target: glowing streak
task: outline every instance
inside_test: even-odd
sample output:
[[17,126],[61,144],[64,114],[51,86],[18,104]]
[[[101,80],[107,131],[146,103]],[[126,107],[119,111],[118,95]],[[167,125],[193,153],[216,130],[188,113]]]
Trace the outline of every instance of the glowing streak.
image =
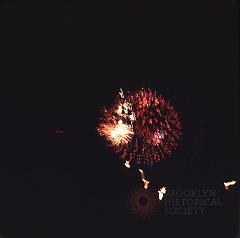
[[129,161],[126,161],[125,164],[126,167],[129,168],[131,167]]
[[139,169],[139,170],[141,174],[142,181],[144,184],[144,188],[147,189],[148,189],[148,188],[150,181],[148,181],[145,179],[145,175],[143,170],[141,169]]
[[145,179],[144,171],[141,169],[139,169],[139,170],[141,174],[142,180]]
[[119,95],[122,97],[120,98],[124,98],[124,94],[122,88],[120,88],[120,90]]
[[232,186],[236,184],[236,181],[231,181],[229,182],[224,182],[225,189],[228,190],[230,185],[231,186]]
[[166,191],[166,187],[162,187],[162,189],[161,187],[159,191],[158,189],[159,199],[160,200],[162,200],[164,195],[165,193],[166,195],[167,189]]
[[142,180],[144,184],[144,188],[147,189],[148,189],[148,186],[150,182],[144,179]]

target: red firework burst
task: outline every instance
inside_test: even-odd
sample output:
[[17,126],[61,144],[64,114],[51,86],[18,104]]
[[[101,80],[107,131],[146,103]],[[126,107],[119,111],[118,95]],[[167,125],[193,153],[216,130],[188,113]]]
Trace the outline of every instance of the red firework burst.
[[101,118],[97,129],[100,135],[105,137],[111,147],[113,147],[120,157],[128,163],[135,163],[138,165],[151,165],[170,155],[176,148],[181,138],[182,131],[178,113],[177,113],[172,105],[161,96],[157,96],[156,92],[149,89],[142,89],[132,92],[129,92],[124,96],[122,89],[113,106],[105,109]]

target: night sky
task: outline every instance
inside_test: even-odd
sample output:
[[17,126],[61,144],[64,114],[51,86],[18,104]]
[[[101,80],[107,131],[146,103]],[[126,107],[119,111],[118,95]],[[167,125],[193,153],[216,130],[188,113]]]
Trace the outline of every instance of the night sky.
[[[38,237],[172,237],[236,238],[239,221],[239,189],[237,185],[226,191],[222,182],[235,179],[239,181],[239,133],[237,65],[237,7],[229,1],[212,1],[170,1],[163,3],[152,1],[141,1],[137,4],[133,1],[90,3],[67,3],[63,5],[43,2],[36,5],[30,2],[3,1],[0,12],[1,36],[1,77],[2,81],[0,99],[1,110],[0,197],[0,232],[5,238]],[[158,214],[147,219],[141,219],[130,213],[127,207],[127,198],[136,186],[142,185],[139,173],[136,168],[127,169],[113,151],[108,149],[105,141],[96,132],[100,111],[104,106],[112,104],[120,87],[127,91],[142,88],[151,88],[171,102],[179,113],[183,126],[183,138],[176,151],[169,157],[145,171],[153,186],[165,185],[171,189],[213,189],[224,205],[206,209],[206,214],[196,216],[166,215],[160,210]],[[64,134],[56,133],[60,129],[64,129]]]

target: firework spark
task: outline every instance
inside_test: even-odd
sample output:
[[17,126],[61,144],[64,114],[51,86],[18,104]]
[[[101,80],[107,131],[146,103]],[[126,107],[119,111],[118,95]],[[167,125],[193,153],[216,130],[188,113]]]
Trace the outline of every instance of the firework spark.
[[160,200],[162,200],[164,195],[165,193],[166,195],[167,189],[166,191],[166,187],[162,187],[162,189],[161,187],[159,191],[158,189],[159,199]]
[[126,167],[131,165],[129,164],[134,162],[137,166],[152,165],[158,162],[172,153],[176,149],[181,137],[181,125],[178,114],[170,103],[161,96],[157,96],[156,93],[147,88],[124,94],[121,88],[114,105],[105,110],[100,120],[98,131],[101,136],[104,136],[109,143],[116,151],[122,160],[128,161]]
[[236,184],[236,181],[232,181],[228,182],[224,182],[225,189],[228,190],[230,186],[232,186]]
[[131,126],[128,125],[123,123],[122,120],[120,120],[116,123],[112,124],[102,124],[99,129],[99,131],[100,135],[105,136],[109,142],[110,141],[113,145],[117,146],[119,146],[122,144],[127,144],[131,139],[133,134],[134,134],[132,129]]
[[127,161],[123,164],[128,168],[130,168],[131,167],[129,161]]
[[141,174],[142,181],[144,185],[144,189],[148,189],[148,188],[150,181],[146,180],[145,177],[144,171],[141,169],[139,169],[139,170]]

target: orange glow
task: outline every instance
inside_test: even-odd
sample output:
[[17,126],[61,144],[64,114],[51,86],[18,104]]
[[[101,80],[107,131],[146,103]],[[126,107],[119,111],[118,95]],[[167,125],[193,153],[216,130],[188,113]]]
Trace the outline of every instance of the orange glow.
[[141,169],[139,169],[140,173],[141,173],[141,177],[144,184],[144,188],[147,189],[148,189],[148,188],[150,181],[148,181],[145,179],[145,175],[143,170]]
[[148,189],[148,186],[150,182],[144,179],[142,180],[144,184],[144,188],[147,189]]

